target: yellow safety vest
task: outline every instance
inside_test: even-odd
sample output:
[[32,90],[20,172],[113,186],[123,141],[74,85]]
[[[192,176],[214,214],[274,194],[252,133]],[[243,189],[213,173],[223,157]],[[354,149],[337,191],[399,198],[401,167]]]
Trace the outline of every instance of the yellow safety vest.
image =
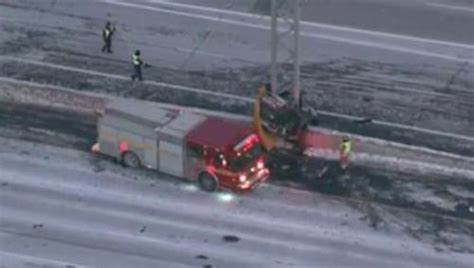
[[108,28],[106,28],[104,29],[105,35],[105,37],[108,38],[110,36],[111,32]]
[[134,65],[141,65],[141,62],[140,57],[134,54],[132,56],[132,61]]
[[341,144],[341,150],[342,154],[346,155],[350,153],[351,152],[352,142],[350,141],[346,141]]

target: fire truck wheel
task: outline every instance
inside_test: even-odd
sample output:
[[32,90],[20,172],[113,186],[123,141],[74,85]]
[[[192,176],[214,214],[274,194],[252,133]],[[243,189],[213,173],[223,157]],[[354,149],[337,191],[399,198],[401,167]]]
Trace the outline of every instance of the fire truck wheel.
[[216,190],[217,188],[217,182],[215,178],[209,174],[207,173],[202,173],[199,177],[199,184],[202,190],[203,189],[205,191],[212,192]]
[[130,151],[125,153],[124,153],[122,157],[122,162],[125,167],[134,168],[138,168],[140,165],[140,160],[138,156],[134,153]]

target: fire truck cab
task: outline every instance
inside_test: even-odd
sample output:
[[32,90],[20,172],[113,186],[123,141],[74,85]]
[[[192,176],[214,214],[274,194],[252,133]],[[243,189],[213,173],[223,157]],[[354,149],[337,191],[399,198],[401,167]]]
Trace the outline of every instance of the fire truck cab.
[[265,166],[265,158],[259,137],[253,133],[248,123],[207,116],[186,111],[166,109],[149,104],[144,104],[137,106],[132,106],[124,101],[114,101],[107,106],[98,122],[98,141],[93,147],[93,151],[114,157],[127,167],[138,167],[142,166],[175,176],[198,181],[201,188],[207,191],[214,191],[219,188],[225,188],[238,192],[250,190],[269,178],[269,170]]

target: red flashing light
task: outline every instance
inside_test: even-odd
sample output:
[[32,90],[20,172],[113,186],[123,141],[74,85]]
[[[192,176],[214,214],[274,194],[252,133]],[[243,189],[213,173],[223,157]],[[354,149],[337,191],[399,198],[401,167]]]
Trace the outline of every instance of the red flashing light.
[[259,169],[263,169],[264,167],[264,162],[261,158],[257,163],[257,168]]
[[120,141],[119,148],[120,152],[122,153],[128,151],[129,151],[129,145],[128,141],[122,141],[121,143]]
[[257,135],[256,134],[252,134],[245,139],[234,147],[234,149],[235,151],[244,152],[251,148],[253,145],[259,142],[259,139]]
[[99,143],[95,143],[91,148],[91,152],[94,154],[98,154],[100,151],[100,147]]
[[253,143],[249,142],[247,143],[243,146],[243,147],[241,151],[245,152],[252,147]]
[[211,173],[212,174],[216,171],[216,167],[212,165],[207,165],[206,167],[207,171]]

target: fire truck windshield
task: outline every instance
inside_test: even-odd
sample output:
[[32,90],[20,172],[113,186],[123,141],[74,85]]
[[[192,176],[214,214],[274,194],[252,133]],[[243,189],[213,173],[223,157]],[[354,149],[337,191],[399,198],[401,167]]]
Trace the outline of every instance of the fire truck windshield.
[[231,169],[237,171],[244,170],[242,169],[250,168],[254,161],[257,156],[261,155],[263,151],[260,143],[256,141],[251,147],[244,151],[240,151],[236,153],[234,157],[230,160],[229,164]]

